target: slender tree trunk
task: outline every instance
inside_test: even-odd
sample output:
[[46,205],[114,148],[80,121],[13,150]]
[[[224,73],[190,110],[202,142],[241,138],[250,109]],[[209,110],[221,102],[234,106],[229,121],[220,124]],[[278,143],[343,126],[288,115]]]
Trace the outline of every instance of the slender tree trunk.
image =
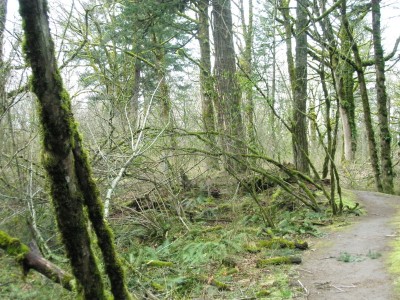
[[85,206],[97,237],[99,247],[102,252],[106,271],[109,278],[114,299],[129,299],[130,295],[124,283],[124,272],[116,255],[111,231],[104,219],[102,205],[88,162],[88,157],[82,146],[82,142],[71,110],[71,105],[69,96],[63,85],[54,54],[54,46],[50,33],[47,11],[47,2],[43,0],[20,0],[20,13],[23,20],[26,41],[24,49],[27,59],[31,66],[33,75],[32,86],[39,102],[40,118],[43,130],[43,162],[50,181],[50,192],[55,209],[57,222],[72,268],[73,274],[77,278],[78,288],[85,299],[106,299],[103,282],[94,256],[91,247],[90,237],[88,231],[88,222],[84,208]]
[[294,163],[297,170],[307,174],[309,173],[308,153],[307,118],[307,40],[307,0],[302,0],[297,1],[297,6],[296,10],[297,14],[295,40],[296,38],[295,59],[293,56],[292,36],[293,36],[291,20],[289,12],[289,0],[280,0],[280,10],[284,20],[287,61],[290,81],[293,106],[291,131]]
[[70,100],[62,86],[54,55],[54,49],[48,25],[47,11],[47,3],[42,0],[31,1],[27,0],[20,0],[20,11],[23,21],[26,39],[25,50],[34,74],[33,89],[40,103],[40,117],[43,128],[44,164],[51,182],[50,189],[57,221],[68,256],[71,262],[73,272],[86,299],[106,299],[103,283],[91,247],[89,234],[87,230],[88,226],[83,206],[83,200],[79,192],[76,175],[74,171],[74,159],[72,151],[72,144],[73,130],[71,122]]
[[296,29],[296,46],[295,69],[295,84],[293,98],[294,107],[293,108],[293,130],[292,135],[295,165],[298,170],[304,173],[308,174],[310,170],[309,168],[308,157],[309,151],[307,131],[307,51],[307,15],[308,0],[298,0],[296,10],[297,14]]
[[326,125],[327,145],[327,152],[324,160],[322,174],[322,178],[326,178],[328,174],[329,168],[329,164],[332,152],[332,134],[331,115],[330,117],[331,111],[331,101],[326,82],[325,69],[323,65],[321,67],[320,75],[322,87],[324,95],[325,103],[325,121]]
[[[340,105],[339,110],[342,123],[344,146],[344,156],[346,160],[350,161],[354,159],[357,143],[356,138],[355,109],[353,93],[354,81],[353,77],[354,68],[340,57],[334,49],[338,49],[340,47],[340,52],[343,54],[351,57],[351,46],[347,32],[342,25],[340,30],[339,37],[341,41],[341,45],[339,46],[336,41],[336,37],[331,24],[329,18],[325,18],[320,21],[324,39],[329,43],[330,64],[331,72],[335,82],[335,89]],[[322,15],[326,12],[326,0],[319,0]]]
[[5,68],[3,48],[4,46],[4,36],[5,26],[7,11],[7,0],[0,0],[0,117],[2,117],[6,109],[7,104],[6,97],[5,87],[6,81],[6,73],[7,73]]
[[219,131],[221,132],[221,139],[222,147],[225,153],[225,167],[228,171],[241,172],[245,171],[245,165],[237,162],[233,156],[239,157],[244,151],[243,141],[245,141],[244,127],[241,112],[241,91],[237,80],[236,73],[235,51],[233,41],[233,32],[230,0],[213,0],[213,32],[215,47],[215,66],[216,84],[218,96],[216,100],[216,106],[217,110]]
[[378,115],[380,131],[380,141],[381,151],[380,155],[382,170],[382,181],[383,191],[390,194],[394,194],[393,179],[393,170],[391,156],[391,134],[389,129],[388,110],[388,100],[385,83],[385,65],[381,37],[381,30],[380,21],[381,17],[380,8],[380,0],[372,0],[372,14],[373,38],[375,62],[376,78],[377,103],[378,105]]
[[132,90],[132,96],[130,100],[131,114],[136,126],[138,125],[139,102],[140,92],[141,75],[142,69],[142,64],[140,60],[139,59],[135,59],[134,70],[134,76]]
[[291,88],[291,96],[295,95],[294,94],[296,78],[295,69],[295,65],[293,56],[292,35],[292,27],[291,20],[289,12],[289,4],[290,0],[280,0],[280,10],[284,20],[285,33],[286,53],[288,68],[290,82]]
[[175,121],[172,109],[172,102],[170,96],[170,88],[166,76],[167,75],[166,55],[165,49],[161,44],[155,33],[153,35],[153,41],[155,45],[158,45],[154,52],[156,59],[156,70],[159,82],[159,90],[157,94],[158,101],[161,106],[161,120],[167,136],[165,143],[165,148],[162,154],[162,158],[164,165],[164,170],[168,177],[169,182],[171,186],[175,186],[173,180],[178,177],[177,170],[177,158],[175,155],[175,151],[177,148],[177,140],[174,132],[175,128]]
[[351,46],[357,68],[357,74],[358,78],[361,97],[363,109],[364,119],[368,140],[369,152],[375,180],[375,184],[378,191],[382,192],[383,190],[380,175],[380,169],[377,150],[374,132],[373,127],[370,107],[368,94],[366,84],[364,72],[362,62],[359,52],[358,46],[356,42],[353,37],[348,19],[346,13],[346,1],[343,1],[340,10],[341,12],[342,24],[347,32],[352,46]]
[[[271,82],[272,80],[271,87],[271,105],[275,110],[276,98],[276,70],[277,66],[276,59],[277,46],[276,37],[276,22],[278,6],[277,0],[274,0],[274,3],[272,15],[273,22],[272,39],[273,37],[272,46],[272,75]],[[278,141],[277,136],[277,132],[275,116],[273,112],[270,112],[269,117],[269,123],[271,128],[272,138],[272,144],[274,145],[273,152],[273,158],[280,160],[280,152],[277,147]]]
[[[354,81],[353,77],[354,69],[349,63],[343,60],[340,60],[335,70],[336,80],[337,84],[339,84],[338,89],[340,108],[340,112],[342,120],[344,139],[344,148],[345,158],[348,162],[354,160],[357,145],[356,136],[357,132],[355,118],[355,107],[353,91],[354,87]],[[342,27],[340,30],[339,36],[341,41],[341,53],[351,57],[351,44],[346,30]]]
[[[202,107],[202,117],[204,129],[207,133],[210,143],[209,147],[212,152],[214,148],[211,146],[216,144],[216,139],[215,135],[216,129],[214,102],[216,93],[214,87],[214,79],[212,78],[211,67],[210,33],[209,18],[208,14],[209,10],[209,0],[201,0],[197,3],[199,11],[198,17],[199,27],[198,38],[200,46],[200,84]],[[209,158],[210,165],[212,168],[219,169],[218,159],[214,158]]]
[[[253,0],[248,0],[248,24],[246,24],[244,6],[243,0],[240,0],[240,10],[242,26],[242,30],[245,44],[244,49],[242,55],[241,64],[241,68],[246,75],[252,77],[253,70],[252,61],[252,53],[254,36],[253,23]],[[256,145],[256,131],[254,118],[255,116],[255,108],[253,96],[253,86],[247,83],[244,88],[243,94],[244,98],[244,109],[247,121],[246,124],[246,128],[248,139],[250,145]]]

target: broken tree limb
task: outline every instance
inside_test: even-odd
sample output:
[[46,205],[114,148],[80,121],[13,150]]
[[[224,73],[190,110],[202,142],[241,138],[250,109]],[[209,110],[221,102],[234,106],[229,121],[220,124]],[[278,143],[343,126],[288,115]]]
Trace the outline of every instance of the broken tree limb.
[[300,264],[302,261],[300,257],[292,256],[285,256],[281,257],[274,257],[266,259],[262,259],[257,261],[256,266],[257,268],[261,268],[270,265],[290,264]]
[[297,249],[304,250],[308,249],[308,243],[305,241],[298,240],[294,241],[292,241],[282,238],[272,238],[274,239],[266,240],[262,240],[257,242],[258,247],[271,248],[288,248],[292,249],[296,248]]
[[0,246],[7,254],[16,258],[16,260],[22,265],[25,275],[31,269],[32,269],[40,273],[54,282],[59,284],[68,290],[72,291],[72,286],[71,281],[73,280],[73,276],[63,270],[51,262],[42,257],[39,252],[35,249],[31,249],[26,245],[22,243],[19,239],[11,237],[6,233],[4,231],[0,231]]

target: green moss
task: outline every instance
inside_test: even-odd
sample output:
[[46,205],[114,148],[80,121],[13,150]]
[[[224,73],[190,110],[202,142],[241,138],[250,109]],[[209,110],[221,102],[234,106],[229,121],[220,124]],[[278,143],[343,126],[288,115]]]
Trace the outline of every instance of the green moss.
[[166,289],[165,288],[164,286],[160,284],[155,282],[151,282],[151,287],[158,292],[162,292]]
[[231,268],[226,271],[225,274],[225,275],[229,276],[227,275],[231,275],[239,273],[239,269],[235,267],[236,268]]
[[268,240],[258,241],[257,244],[258,247],[269,248],[284,248],[295,249],[295,248],[304,250],[308,248],[308,246],[307,242],[299,240],[297,241],[290,241],[286,239],[282,238],[275,238]]
[[220,225],[216,225],[218,226],[214,226],[203,229],[201,232],[202,233],[214,232],[215,231],[221,230],[224,228]]
[[164,261],[156,260],[149,260],[151,261],[147,261],[146,264],[147,266],[160,267],[171,267],[173,266],[173,262]]
[[261,268],[270,265],[290,264],[300,264],[301,262],[301,258],[299,257],[289,256],[286,256],[282,257],[273,257],[271,258],[258,260],[256,264],[256,267]]
[[[395,283],[396,290],[400,293],[400,238],[398,237],[397,237],[391,242],[392,250],[387,260],[387,262],[389,266],[389,271],[393,274],[395,275],[394,283]],[[400,211],[399,211],[396,218],[394,222],[395,227],[399,232],[400,228]]]
[[243,249],[250,253],[257,253],[261,251],[261,248],[253,242],[249,242],[251,243],[248,243],[244,245],[243,244]]
[[3,231],[0,231],[0,248],[4,249],[8,255],[15,256],[17,260],[18,261],[22,261],[29,252],[30,252],[29,247],[20,242],[20,240],[11,237]]
[[200,275],[196,278],[198,279],[202,282],[203,282],[210,285],[214,286],[218,288],[218,290],[224,290],[226,291],[231,290],[230,286],[223,282],[216,279],[212,277],[209,278],[209,277],[201,275]]
[[261,298],[269,296],[271,293],[271,291],[264,289],[262,290],[261,290],[256,293],[256,297],[259,298]]

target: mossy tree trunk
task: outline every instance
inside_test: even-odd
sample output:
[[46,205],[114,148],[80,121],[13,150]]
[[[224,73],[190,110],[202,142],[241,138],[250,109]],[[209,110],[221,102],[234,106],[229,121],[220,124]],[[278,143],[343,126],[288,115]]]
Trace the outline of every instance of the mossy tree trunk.
[[1,117],[6,110],[6,95],[5,90],[6,72],[4,64],[4,55],[3,51],[4,41],[4,35],[6,18],[7,10],[7,0],[0,0],[0,115]]
[[[6,65],[4,59],[4,54],[3,50],[4,44],[4,38],[5,26],[7,11],[7,0],[0,0],[0,126],[2,120],[4,116],[7,111],[7,106],[8,106],[7,102],[6,87],[7,70]],[[4,128],[0,128],[0,141],[6,141],[6,131]],[[17,168],[18,178],[21,178],[19,172],[19,168]],[[3,148],[6,144],[3,142]],[[14,141],[14,137],[12,137],[12,141]],[[10,120],[10,117],[7,118]],[[12,128],[10,125],[10,129]]]
[[377,149],[374,131],[372,121],[371,112],[366,84],[365,76],[363,68],[363,64],[360,55],[357,43],[354,39],[346,12],[347,7],[346,5],[346,1],[343,1],[340,8],[341,17],[342,25],[346,31],[350,41],[351,47],[354,57],[355,62],[357,69],[357,73],[362,104],[364,117],[364,121],[366,128],[368,139],[369,152],[372,166],[374,174],[375,183],[377,190],[381,192],[383,191],[380,174],[380,169]]
[[221,133],[221,139],[222,149],[229,155],[225,155],[224,159],[226,171],[241,172],[245,171],[245,164],[238,162],[235,156],[240,159],[240,155],[244,153],[244,147],[245,133],[241,108],[241,90],[237,78],[235,53],[233,39],[233,31],[231,7],[231,0],[212,0],[213,10],[212,14],[213,18],[213,33],[215,48],[215,69],[217,97],[216,102],[219,132]]
[[161,109],[160,113],[162,125],[166,132],[166,136],[163,153],[162,154],[162,160],[164,164],[164,171],[167,176],[171,187],[176,185],[174,181],[177,177],[178,160],[176,156],[176,150],[178,146],[177,135],[176,137],[175,130],[176,124],[172,107],[172,100],[170,96],[170,87],[166,78],[167,74],[166,49],[161,39],[157,35],[156,33],[153,33],[152,37],[155,48],[153,51],[156,61],[155,63],[157,78],[159,82],[159,87],[157,93],[157,99]]
[[295,165],[298,170],[309,175],[309,170],[310,172],[308,157],[309,151],[307,131],[307,48],[307,35],[308,11],[307,13],[308,0],[298,0],[296,11],[297,15],[296,28],[296,41],[295,72],[295,81],[293,97],[293,112],[292,135],[294,154],[293,152]]
[[[216,128],[214,103],[216,94],[214,86],[214,80],[212,76],[211,65],[210,33],[209,18],[209,0],[199,0],[197,6],[199,11],[198,14],[198,37],[200,49],[200,84],[202,107],[202,117],[204,130],[207,132],[207,136],[210,142],[209,149],[214,152],[214,147],[211,145],[216,145],[216,140],[215,136]],[[211,168],[219,169],[218,159],[210,156],[209,160]]]
[[[242,51],[240,61],[240,67],[244,75],[244,80],[248,75],[251,79],[253,76],[253,53],[252,55],[253,47],[254,36],[253,17],[253,0],[248,0],[248,20],[246,25],[245,10],[244,1],[240,0],[239,4],[241,20],[241,25],[243,34],[244,42],[244,48]],[[244,104],[244,109],[246,120],[246,130],[248,139],[248,143],[252,146],[256,146],[256,137],[255,114],[255,106],[253,92],[253,85],[249,83],[244,82],[243,88]]]
[[107,274],[110,280],[113,294],[115,299],[129,299],[130,296],[124,283],[124,274],[115,252],[111,231],[104,219],[102,203],[91,173],[86,152],[83,150],[82,143],[71,109],[70,98],[64,87],[58,70],[54,53],[54,46],[50,33],[47,11],[47,2],[43,0],[20,0],[20,12],[23,22],[25,37],[24,49],[28,61],[32,68],[32,88],[38,99],[43,143],[43,161],[50,183],[50,192],[55,210],[57,222],[72,268],[73,273],[78,282],[78,289],[85,299],[106,299],[103,282],[91,246],[91,242],[88,230],[88,222],[84,209],[86,205],[90,220],[97,236],[98,244],[102,252]]
[[376,86],[379,124],[380,128],[380,142],[381,150],[380,155],[382,171],[382,179],[383,191],[390,194],[394,194],[393,179],[393,170],[391,156],[391,134],[389,129],[388,110],[388,99],[386,91],[385,78],[385,64],[382,45],[380,19],[381,19],[380,6],[380,1],[376,0],[372,0],[372,16],[374,55],[375,59],[376,81]]
[[4,232],[0,230],[0,248],[4,250],[8,255],[15,257],[17,261],[21,264],[25,275],[32,269],[42,274],[54,282],[61,284],[64,288],[68,290],[72,290],[72,284],[73,277],[69,274],[55,265],[51,262],[43,258],[40,254],[36,249],[31,249],[26,245],[19,240],[10,236]]
[[291,90],[291,94],[293,101],[292,123],[291,127],[293,156],[295,165],[298,170],[307,174],[309,173],[309,164],[308,155],[309,151],[307,131],[307,53],[308,46],[307,45],[307,1],[302,0],[298,1],[296,11],[297,15],[295,41],[296,39],[295,56],[293,56],[293,50],[292,39],[293,33],[290,12],[289,14],[290,4],[290,0],[281,0],[279,9],[283,17],[283,21],[285,29],[286,52]]
[[[340,113],[342,120],[344,143],[344,149],[345,159],[348,161],[354,161],[357,144],[357,133],[355,117],[355,107],[353,90],[354,88],[354,83],[353,74],[355,70],[349,63],[343,60],[340,60],[336,69],[335,68],[336,84],[340,84],[337,88],[338,92],[340,107]],[[341,53],[351,58],[351,44],[346,30],[342,27],[340,30],[339,35],[341,42]]]
[[292,35],[293,35],[292,30],[291,17],[289,11],[289,4],[290,0],[280,0],[279,7],[279,9],[282,15],[284,23],[285,32],[286,54],[290,82],[291,92],[292,96],[294,94],[295,82],[295,67],[293,54]]

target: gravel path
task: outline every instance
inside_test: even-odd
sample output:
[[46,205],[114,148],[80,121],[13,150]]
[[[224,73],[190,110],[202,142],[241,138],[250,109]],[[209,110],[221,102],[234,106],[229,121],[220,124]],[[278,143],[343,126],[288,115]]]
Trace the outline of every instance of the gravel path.
[[[321,300],[400,300],[400,295],[395,294],[392,279],[388,273],[385,261],[390,250],[389,242],[400,234],[391,226],[390,222],[400,207],[400,197],[386,195],[378,193],[366,192],[355,192],[362,206],[368,211],[368,215],[361,217],[357,223],[344,230],[329,233],[328,235],[311,246],[312,250],[303,256],[303,262],[298,269],[300,275],[299,280],[304,288],[304,296],[296,299]],[[348,259],[350,262],[339,261]]]

